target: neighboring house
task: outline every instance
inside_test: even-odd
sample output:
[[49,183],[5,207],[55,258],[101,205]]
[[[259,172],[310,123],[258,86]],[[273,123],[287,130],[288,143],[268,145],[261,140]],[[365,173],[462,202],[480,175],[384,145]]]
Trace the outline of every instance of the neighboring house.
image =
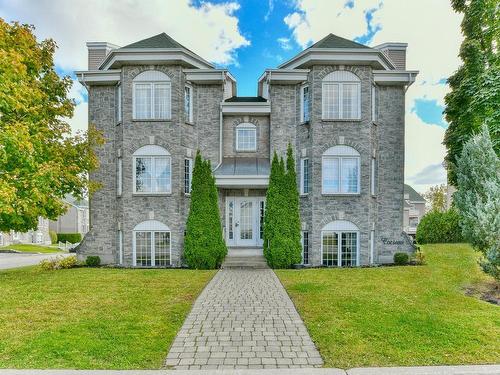
[[51,244],[51,241],[49,233],[49,220],[39,217],[37,229],[35,230],[30,230],[26,232],[19,232],[13,231],[0,233],[0,246],[5,246],[13,244],[41,244],[46,245]]
[[426,200],[417,192],[409,185],[405,184],[404,187],[404,219],[403,223],[404,231],[410,235],[414,237],[415,236],[417,227],[421,219],[426,213]]
[[226,69],[219,69],[163,33],[121,48],[105,42],[88,42],[88,71],[76,72],[79,81],[88,88],[89,119],[105,136],[107,143],[96,151],[101,165],[90,177],[103,185],[91,198],[91,228],[78,250],[80,259],[90,255],[99,255],[103,263],[114,263],[126,266],[151,267],[181,266],[185,226],[190,204],[190,188],[194,157],[197,149],[212,163],[218,189],[220,209],[226,244],[235,250],[262,247],[266,189],[268,185],[270,159],[275,151],[284,157],[288,143],[292,144],[296,156],[301,213],[304,263],[312,265],[351,266],[392,262],[394,252],[412,250],[403,229],[403,204],[405,92],[415,79],[417,72],[406,70],[406,43],[388,43],[372,48],[330,34],[277,68],[266,70],[258,80],[258,97],[237,97],[236,80]]
[[59,217],[57,220],[50,222],[50,229],[58,233],[80,233],[83,237],[89,230],[89,206],[87,200],[77,200],[69,194],[62,200],[67,204],[68,208],[67,212]]

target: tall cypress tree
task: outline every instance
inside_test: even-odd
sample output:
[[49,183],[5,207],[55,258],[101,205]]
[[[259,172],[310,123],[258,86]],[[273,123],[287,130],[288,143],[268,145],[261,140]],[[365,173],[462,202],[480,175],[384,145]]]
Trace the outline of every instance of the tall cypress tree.
[[297,264],[301,262],[301,228],[299,208],[299,194],[297,186],[297,178],[295,166],[295,162],[292,149],[291,144],[288,144],[287,152],[286,171],[284,179],[284,187],[287,200],[285,206],[288,210],[286,226],[288,234],[287,238],[289,241],[287,252],[289,256],[289,265]]
[[279,160],[275,151],[274,153],[271,165],[271,169],[268,188],[266,194],[266,202],[264,220],[264,245],[263,249],[264,255],[269,263],[270,253],[270,248],[271,242],[276,232],[276,212],[278,189]]
[[227,252],[226,246],[222,237],[222,232],[218,204],[218,197],[214,179],[209,161],[204,161],[199,150],[198,150],[193,171],[191,198],[191,203],[186,228],[186,233],[184,243],[184,259],[190,268],[199,269],[213,269],[219,267]]

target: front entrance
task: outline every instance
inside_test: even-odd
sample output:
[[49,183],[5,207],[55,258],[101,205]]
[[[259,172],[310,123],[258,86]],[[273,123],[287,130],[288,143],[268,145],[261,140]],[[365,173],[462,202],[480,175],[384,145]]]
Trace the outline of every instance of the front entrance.
[[228,246],[239,247],[254,247],[263,245],[263,221],[265,205],[265,197],[226,197],[226,239]]

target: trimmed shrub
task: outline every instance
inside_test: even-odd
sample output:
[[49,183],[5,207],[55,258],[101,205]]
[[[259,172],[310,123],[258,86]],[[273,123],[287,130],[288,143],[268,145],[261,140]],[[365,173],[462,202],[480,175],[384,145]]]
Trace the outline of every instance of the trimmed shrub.
[[210,161],[202,159],[199,149],[196,156],[193,174],[190,208],[186,226],[186,234],[184,240],[184,259],[188,266],[193,269],[212,269],[219,268],[227,253],[227,249],[223,238],[218,203],[218,195],[211,169]]
[[421,220],[417,228],[416,236],[416,240],[418,244],[435,243],[454,243],[463,241],[461,230],[459,223],[459,215],[456,210],[452,209],[444,212],[432,211],[426,214]]
[[409,257],[407,253],[399,252],[398,252],[394,254],[394,263],[397,265],[404,265],[408,264],[409,260]]
[[51,244],[57,244],[57,233],[55,231],[49,230],[49,236],[51,240]]
[[87,256],[85,263],[87,267],[96,267],[100,266],[101,261],[99,256]]
[[68,242],[73,244],[81,242],[82,238],[82,237],[80,233],[58,233],[57,236],[57,241],[60,242]]
[[45,259],[40,262],[39,265],[43,270],[50,270],[67,269],[75,267],[77,264],[77,260],[76,256],[72,255],[67,257],[59,256],[48,259]]

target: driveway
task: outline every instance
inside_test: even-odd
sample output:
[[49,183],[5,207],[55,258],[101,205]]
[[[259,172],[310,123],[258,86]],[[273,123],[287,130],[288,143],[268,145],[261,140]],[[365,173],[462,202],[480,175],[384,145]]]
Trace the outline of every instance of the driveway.
[[65,253],[43,254],[17,253],[0,253],[0,269],[6,269],[37,265],[41,260],[50,258],[54,257],[58,255],[68,256],[69,254]]

